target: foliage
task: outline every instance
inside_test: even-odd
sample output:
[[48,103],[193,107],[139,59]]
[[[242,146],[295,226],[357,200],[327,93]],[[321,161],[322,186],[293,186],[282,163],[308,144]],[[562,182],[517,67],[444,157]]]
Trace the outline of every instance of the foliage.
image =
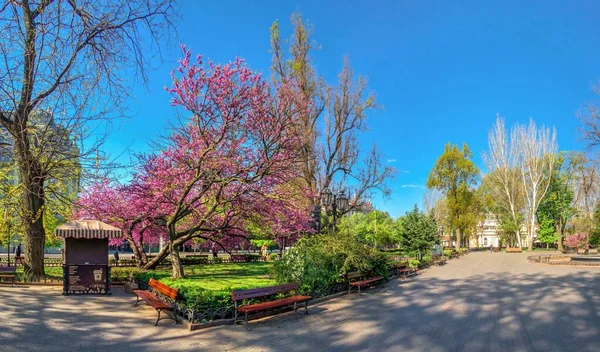
[[130,185],[124,185],[102,178],[87,186],[81,193],[76,205],[75,217],[81,219],[88,219],[99,220],[116,227],[122,230],[124,239],[128,242],[138,263],[142,266],[146,264],[148,259],[144,250],[144,244],[157,245],[161,238],[166,239],[166,228],[154,221],[156,209],[143,195],[139,193]]
[[492,211],[498,218],[502,218],[505,223],[513,225],[510,230],[505,229],[504,234],[511,243],[522,243],[520,230],[524,220],[523,213],[525,205],[525,194],[523,184],[523,175],[520,169],[520,148],[518,144],[518,139],[514,130],[509,134],[505,126],[504,119],[498,114],[494,128],[489,131],[488,139],[489,151],[483,154],[483,159],[488,171],[484,178],[481,186],[489,195]]
[[594,219],[593,229],[591,233],[590,234],[590,244],[592,244],[596,246],[600,245],[600,202],[596,207],[594,213],[593,219]]
[[425,265],[431,265],[433,263],[433,259],[431,255],[429,254],[422,257],[421,262]]
[[473,210],[472,208],[475,200],[473,187],[477,181],[479,174],[479,170],[471,160],[472,154],[467,145],[463,144],[462,149],[455,145],[449,143],[445,145],[444,152],[437,160],[429,175],[427,182],[427,187],[441,191],[447,198],[451,225],[456,231],[457,237],[456,248],[460,248],[461,242],[460,233],[473,226],[474,217],[472,215]]
[[571,173],[565,165],[565,157],[564,153],[560,153],[556,157],[548,189],[541,201],[538,208],[537,215],[540,228],[538,235],[538,239],[543,242],[549,244],[561,240],[564,236],[567,223],[576,212],[573,206],[574,198],[574,191],[572,185]]
[[190,266],[186,267],[187,277],[183,279],[172,279],[170,270],[161,268],[154,270],[140,271],[135,274],[138,280],[147,282],[151,277],[179,290],[183,304],[189,307],[199,309],[210,307],[222,307],[232,305],[231,296],[231,291],[275,285],[275,281],[270,276],[271,263],[261,262],[252,262],[250,263],[233,263]]
[[445,249],[443,250],[444,256],[448,257],[452,256],[453,252],[453,250],[451,249]]
[[375,210],[366,214],[360,213],[356,213],[351,216],[342,217],[339,226],[339,231],[358,236],[361,240],[372,244],[376,247],[388,247],[398,243],[398,232],[394,221],[387,212]]
[[554,220],[543,216],[538,218],[538,239],[543,243],[547,244],[547,245],[556,243],[559,239],[559,235],[556,233]]
[[[0,51],[0,70],[4,78],[0,81],[0,124],[10,139],[3,138],[2,148],[16,163],[19,177],[21,196],[20,214],[25,245],[25,265],[36,277],[44,274],[43,252],[47,233],[44,222],[47,218],[43,212],[51,211],[46,203],[50,198],[63,196],[52,189],[52,180],[71,180],[75,189],[80,185],[82,166],[98,148],[110,130],[110,120],[122,116],[122,105],[131,95],[131,88],[124,77],[123,72],[137,72],[146,81],[145,71],[161,42],[161,36],[171,28],[172,2],[168,0],[129,0],[126,4],[114,1],[88,0],[84,1],[4,1],[0,9],[2,15],[0,30],[3,35]],[[156,45],[147,45],[147,40]]]
[[279,259],[279,255],[276,253],[271,253],[270,255],[269,253],[268,260],[271,261],[275,261]]
[[572,248],[581,248],[585,246],[587,242],[588,235],[585,233],[574,233],[574,234],[567,236],[565,243],[566,246]]
[[420,261],[417,259],[412,259],[408,262],[408,266],[411,268],[417,268],[421,265],[421,261]]
[[300,239],[296,244],[284,254],[283,258],[274,264],[274,276],[279,283],[292,282],[297,283],[301,292],[308,293],[326,291],[331,285],[342,282],[346,273],[354,271],[373,272],[381,276],[387,277],[391,262],[385,254],[365,244],[354,236],[343,233],[337,234],[322,234]]
[[[294,80],[299,83],[298,94],[306,100],[308,108],[297,116],[297,128],[301,143],[299,168],[301,172],[302,187],[306,188],[311,195],[312,206],[319,206],[318,193],[325,188],[337,189],[344,188],[352,195],[349,204],[349,210],[364,206],[372,191],[380,191],[387,196],[390,191],[386,184],[396,171],[384,163],[375,145],[369,153],[365,153],[365,160],[360,160],[361,151],[358,141],[360,132],[365,131],[367,127],[367,118],[377,106],[375,96],[367,90],[367,79],[355,76],[346,58],[336,84],[327,84],[324,78],[319,76],[312,60],[316,45],[312,37],[312,26],[295,12],[291,17],[292,37],[288,40],[282,39],[278,20],[270,27],[271,37],[272,67],[276,89]],[[289,44],[289,55],[287,55],[283,44]],[[353,182],[343,182],[350,177]]]
[[251,245],[257,248],[262,248],[263,245],[267,245],[268,249],[273,249],[277,247],[277,245],[274,240],[270,239],[253,239],[251,240],[250,241]]
[[581,248],[585,246],[587,242],[587,239],[588,235],[584,233],[574,233],[576,234],[568,235],[566,238],[565,244],[567,247],[574,248]]
[[111,281],[113,283],[123,283],[133,281],[141,272],[140,268],[132,267],[112,267],[110,271]]
[[400,244],[403,249],[412,252],[418,252],[422,254],[430,250],[433,246],[435,244],[439,243],[438,233],[438,229],[433,217],[420,211],[416,204],[412,211],[406,212],[405,216],[398,219],[398,227]]

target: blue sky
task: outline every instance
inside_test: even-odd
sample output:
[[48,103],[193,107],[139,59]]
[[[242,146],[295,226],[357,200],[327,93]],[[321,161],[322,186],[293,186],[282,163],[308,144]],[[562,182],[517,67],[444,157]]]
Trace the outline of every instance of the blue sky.
[[278,18],[284,36],[290,34],[289,15],[298,10],[314,25],[313,37],[322,48],[313,54],[317,72],[333,83],[346,55],[356,73],[369,77],[369,86],[383,107],[369,117],[369,131],[359,138],[365,152],[375,141],[387,161],[398,169],[397,178],[389,184],[393,191],[390,199],[375,198],[376,207],[398,217],[421,201],[427,175],[446,142],[470,144],[476,164],[481,165],[481,153],[487,149],[487,134],[498,112],[506,118],[508,125],[533,118],[538,123],[557,127],[560,149],[582,149],[577,134],[576,110],[595,98],[590,88],[600,77],[600,47],[598,43],[600,4],[590,1],[500,1],[493,3],[485,1],[309,1],[302,2],[274,1],[220,1],[206,2],[181,0],[177,37],[164,45],[164,62],[151,73],[148,87],[139,86],[133,92],[135,99],[128,104],[133,117],[117,125],[104,150],[114,157],[127,149],[138,152],[148,150],[148,138],[162,134],[174,112],[163,89],[170,81],[169,73],[180,55],[179,43],[184,43],[193,51],[217,62],[228,62],[237,56],[245,58],[250,67],[269,75],[269,27]]

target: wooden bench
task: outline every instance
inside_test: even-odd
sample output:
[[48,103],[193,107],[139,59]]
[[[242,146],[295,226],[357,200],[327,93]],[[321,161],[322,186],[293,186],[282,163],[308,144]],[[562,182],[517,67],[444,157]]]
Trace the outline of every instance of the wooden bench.
[[[172,303],[162,299],[156,294],[149,290],[133,290],[133,293],[136,294],[137,298],[134,306],[137,306],[141,299],[144,301],[158,312],[157,320],[154,326],[157,326],[159,321],[163,319],[171,319],[178,323],[180,322],[174,311],[173,303]],[[178,290],[170,287],[152,278],[149,279],[148,285],[150,289],[165,296],[174,301],[178,298]],[[161,313],[163,310],[167,313],[166,317],[161,318]]]
[[445,258],[439,255],[436,255],[432,256],[432,263],[435,265],[440,266],[445,265],[447,261],[446,260]]
[[[232,291],[231,293],[235,308],[234,319],[234,325],[238,320],[238,313],[245,314],[245,329],[248,330],[248,314],[269,311],[279,308],[293,306],[295,313],[299,304],[304,303],[305,314],[308,314],[308,301],[313,298],[310,296],[296,295],[297,288],[297,284],[283,284],[283,285],[264,287],[246,290],[242,290]],[[255,299],[262,299],[279,294],[284,294],[293,292],[293,295],[288,297],[256,303],[238,305],[240,301]]]
[[522,253],[522,248],[517,247],[513,248],[511,248],[507,247],[506,249],[506,253]]
[[588,252],[588,254],[598,254],[598,249],[596,248],[590,248]]
[[410,267],[409,266],[407,262],[396,262],[394,266],[394,271],[396,276],[407,277],[414,276],[412,275],[417,275],[417,270]]
[[3,266],[1,267],[0,268],[0,279],[5,279],[10,280],[13,285],[14,285],[16,278],[16,266]]
[[361,292],[361,287],[373,285],[375,283],[384,280],[385,277],[377,276],[371,273],[359,272],[351,272],[346,274],[346,278],[348,279],[349,284],[349,288],[348,293],[350,294],[353,288],[358,290],[359,295]]

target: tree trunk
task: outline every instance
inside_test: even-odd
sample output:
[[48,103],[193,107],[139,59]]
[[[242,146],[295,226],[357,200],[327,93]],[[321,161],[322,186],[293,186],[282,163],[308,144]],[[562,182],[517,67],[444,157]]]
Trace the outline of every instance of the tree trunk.
[[139,256],[138,261],[140,263],[137,265],[141,267],[147,264],[148,260],[148,258],[146,252],[145,252],[143,243],[141,241],[137,244]]
[[24,253],[25,259],[24,270],[35,277],[39,277],[44,276],[44,260],[45,232],[43,223],[45,198],[44,193],[44,184],[45,178],[34,171],[36,167],[27,167],[27,165],[19,165],[21,169],[20,175],[29,175],[21,178],[22,187],[22,195],[23,229],[23,234],[25,245],[25,249]]
[[172,277],[173,279],[184,278],[185,276],[182,264],[180,258],[178,245],[174,245],[172,240],[171,242],[170,240],[171,253],[172,271]]
[[157,269],[156,268],[169,254],[169,246],[164,246],[156,255],[152,260],[148,261],[144,267],[144,269],[149,270]]
[[460,249],[461,241],[461,233],[459,228],[457,228],[456,231],[456,238],[455,249],[458,251]]
[[519,247],[522,247],[522,241],[521,237],[520,230],[517,225],[516,232],[517,243]]
[[530,232],[528,236],[528,250],[531,251],[533,250],[533,242],[535,227],[535,219],[533,216],[532,219],[530,221]]
[[555,231],[558,235],[557,246],[559,251],[562,251],[563,249],[563,245],[562,241],[563,237],[562,228],[563,228],[562,224],[558,223],[560,224],[556,224],[555,229]]
[[138,267],[142,267],[146,265],[147,263],[147,256],[144,249],[143,244],[142,242],[136,243],[131,235],[127,234],[126,233],[125,238],[129,244],[133,251],[134,257],[137,261],[137,263]]

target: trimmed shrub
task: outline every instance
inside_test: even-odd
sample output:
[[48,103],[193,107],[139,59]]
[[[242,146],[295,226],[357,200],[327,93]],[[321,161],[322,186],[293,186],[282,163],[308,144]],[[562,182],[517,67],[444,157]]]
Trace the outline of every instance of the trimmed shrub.
[[427,266],[431,265],[433,262],[432,256],[429,254],[422,257],[421,263],[422,263]]
[[408,266],[415,269],[419,267],[421,263],[419,260],[415,259],[411,259],[408,263]]
[[137,278],[140,273],[142,273],[142,270],[136,267],[112,267],[110,271],[111,275],[111,283],[124,283],[132,281]]
[[279,254],[275,253],[270,253],[268,257],[268,260],[271,261],[275,261],[279,259]]
[[275,263],[273,270],[274,277],[279,283],[293,282],[298,284],[300,292],[308,294],[315,292],[325,292],[330,286],[347,281],[344,274],[354,271],[372,272],[379,276],[387,277],[389,273],[389,268],[392,264],[387,255],[373,248],[362,242],[354,236],[346,234],[340,233],[336,234],[324,234],[303,238],[284,254],[283,258]]

